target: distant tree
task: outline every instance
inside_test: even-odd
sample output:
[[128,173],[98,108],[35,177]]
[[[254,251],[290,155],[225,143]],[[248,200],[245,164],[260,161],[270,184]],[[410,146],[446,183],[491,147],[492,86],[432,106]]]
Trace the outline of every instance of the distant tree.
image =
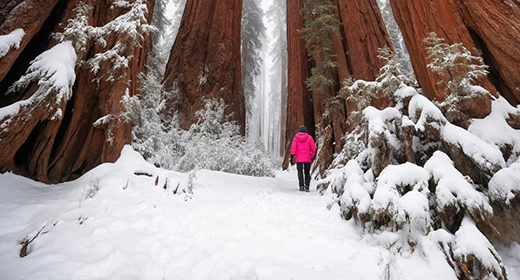
[[255,82],[255,78],[260,75],[263,62],[261,54],[262,45],[266,38],[266,29],[264,25],[263,18],[264,14],[262,9],[259,5],[259,1],[253,0],[244,0],[243,3],[241,36],[242,44],[242,82],[246,104],[247,114],[251,114],[252,102],[254,98],[256,87]]
[[[269,108],[273,110],[268,114],[272,115],[272,120],[273,126],[271,130],[274,136],[273,146],[268,150],[274,154],[283,152],[284,146],[285,125],[287,110],[287,71],[288,67],[287,60],[287,40],[286,5],[286,1],[273,1],[266,14],[268,20],[272,27],[271,32],[272,48],[268,51],[272,59],[272,66],[269,72],[270,78],[269,100],[270,104]],[[279,134],[274,132],[279,130]]]

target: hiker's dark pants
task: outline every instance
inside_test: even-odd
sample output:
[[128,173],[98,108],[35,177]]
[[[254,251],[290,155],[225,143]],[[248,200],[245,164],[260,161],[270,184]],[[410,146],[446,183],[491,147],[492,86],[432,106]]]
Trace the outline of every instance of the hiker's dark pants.
[[[297,163],[298,176],[299,184],[300,187],[304,186],[309,186],[310,184],[311,179],[310,174],[311,163],[310,162],[307,162],[303,163]],[[305,176],[305,181],[304,178],[304,174]]]

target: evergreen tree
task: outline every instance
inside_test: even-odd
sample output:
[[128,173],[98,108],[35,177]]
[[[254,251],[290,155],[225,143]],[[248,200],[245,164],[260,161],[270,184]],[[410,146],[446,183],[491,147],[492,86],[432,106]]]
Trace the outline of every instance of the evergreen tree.
[[[91,26],[88,21],[92,7],[88,4],[82,1],[75,7],[76,16],[68,21],[68,25],[63,32],[53,34],[54,38],[61,42],[66,41],[70,41],[74,42],[74,48],[79,57],[86,51],[87,43],[90,40],[100,46],[106,47],[108,38],[117,35],[117,42],[109,49],[103,52],[97,53],[91,58],[81,63],[97,76],[97,80],[103,78],[108,81],[113,81],[116,79],[127,78],[120,76],[119,71],[129,67],[132,56],[128,54],[128,50],[134,47],[142,47],[145,34],[156,32],[156,28],[148,23],[146,18],[148,11],[146,0],[136,0],[132,2],[124,0],[114,0],[111,4],[111,9],[120,9],[126,11],[114,19],[103,26]],[[110,64],[109,71],[102,73],[98,73],[101,65],[106,63]]]
[[266,14],[268,20],[272,27],[271,37],[272,43],[269,53],[273,60],[269,73],[271,84],[269,91],[269,99],[271,111],[270,113],[273,117],[273,126],[271,131],[274,136],[273,146],[268,150],[277,155],[284,149],[284,140],[281,138],[284,137],[285,131],[287,96],[287,48],[286,1],[273,1]]
[[447,44],[444,38],[439,38],[435,32],[431,32],[428,37],[423,40],[426,45],[429,56],[426,58],[430,60],[428,66],[433,72],[438,73],[441,77],[440,84],[444,86],[449,94],[455,96],[465,96],[471,94],[472,83],[477,79],[485,76],[489,73],[487,70],[488,66],[484,65],[482,57],[472,55],[470,51],[465,48],[462,43]]
[[337,67],[337,63],[334,61],[332,36],[338,33],[340,22],[336,15],[337,7],[331,0],[305,0],[301,12],[304,17],[304,26],[300,32],[306,44],[306,48],[310,55],[311,59],[315,61],[316,65],[311,70],[311,76],[306,82],[308,89],[314,91],[321,91],[334,84],[332,77],[332,70]]
[[255,0],[244,0],[243,4],[241,37],[242,43],[242,82],[246,103],[247,115],[251,114],[252,101],[254,98],[256,87],[255,82],[255,78],[260,75],[263,62],[261,55],[262,43],[266,38],[265,29],[263,18],[264,14],[262,9],[259,5],[259,2]]

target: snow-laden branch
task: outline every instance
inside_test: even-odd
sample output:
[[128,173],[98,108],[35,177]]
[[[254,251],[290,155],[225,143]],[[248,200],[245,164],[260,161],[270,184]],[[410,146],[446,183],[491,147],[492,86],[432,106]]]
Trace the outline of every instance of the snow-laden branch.
[[[82,65],[88,67],[92,73],[98,75],[103,64],[109,63],[108,71],[100,74],[109,82],[122,77],[117,75],[123,69],[128,68],[133,55],[129,55],[129,50],[134,47],[141,48],[145,35],[158,30],[148,23],[146,16],[149,12],[147,7],[146,0],[138,0],[131,2],[124,0],[117,0],[112,2],[111,9],[123,9],[128,10],[103,26],[98,27],[89,25],[88,21],[92,7],[84,2],[80,2],[74,10],[77,16],[68,20],[67,26],[63,32],[54,34],[54,38],[59,41],[70,40],[74,42],[74,47],[81,58],[86,50],[87,43],[90,41],[103,48],[110,47],[106,51],[97,53],[92,57],[83,62]],[[113,45],[109,46],[108,38],[115,35],[117,39]],[[99,76],[96,80],[100,80]]]
[[[0,109],[0,121],[9,116],[16,115],[22,106],[47,106],[49,111],[54,111],[51,119],[59,119],[63,116],[60,107],[61,102],[67,102],[72,95],[72,88],[76,79],[75,70],[77,57],[71,41],[65,41],[42,53],[32,61],[27,73],[11,86],[10,91],[19,91],[24,89],[30,84],[34,82],[38,82],[38,89],[29,99],[20,101]],[[2,126],[6,124],[8,122],[3,122]],[[51,101],[51,103],[46,102]]]
[[25,33],[23,29],[19,28],[6,35],[0,35],[0,58],[4,57],[11,49],[18,49],[22,40],[25,35]]

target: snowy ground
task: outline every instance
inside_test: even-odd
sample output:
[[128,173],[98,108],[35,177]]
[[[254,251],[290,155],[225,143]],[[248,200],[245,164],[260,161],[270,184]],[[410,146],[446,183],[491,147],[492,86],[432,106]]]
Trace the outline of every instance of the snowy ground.
[[[314,183],[309,194],[297,191],[296,171],[279,172],[277,178],[254,178],[210,171],[197,171],[192,194],[173,194],[173,190],[187,182],[187,175],[162,171],[142,162],[136,153],[125,147],[124,156],[115,164],[102,165],[76,181],[55,186],[48,186],[8,173],[0,176],[0,279],[263,279],[457,279],[441,257],[435,261],[428,261],[419,253],[395,256],[382,247],[371,244],[368,238],[363,238],[358,226],[341,219],[337,208],[326,210],[331,197],[317,195]],[[511,279],[519,279],[517,272],[520,268],[520,247],[501,248]],[[19,257],[22,239],[34,237],[41,229],[40,235],[29,245],[29,254],[24,258]],[[150,173],[153,177],[133,175],[134,170]],[[169,181],[167,189],[163,188],[166,176]],[[156,187],[155,180],[158,175],[160,179]],[[98,192],[91,186],[99,186]]]

